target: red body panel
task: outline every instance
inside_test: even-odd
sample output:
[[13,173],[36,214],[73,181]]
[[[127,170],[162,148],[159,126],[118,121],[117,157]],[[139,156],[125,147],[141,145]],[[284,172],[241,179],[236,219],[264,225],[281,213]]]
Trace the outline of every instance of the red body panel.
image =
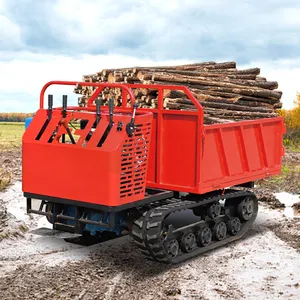
[[[186,87],[157,85],[134,85],[79,83],[84,86],[93,86],[97,88],[88,104],[87,111],[95,111],[94,100],[102,89],[106,86],[123,88],[123,108],[119,112],[129,112],[131,108],[125,108],[127,103],[127,95],[134,102],[133,95],[130,90],[136,88],[149,88],[158,90],[158,109],[138,109],[141,113],[150,112],[142,122],[152,122],[151,129],[151,138],[146,187],[202,194],[210,191],[264,178],[273,175],[279,174],[281,169],[281,159],[283,154],[282,137],[285,129],[282,117],[210,125],[203,125],[203,108]],[[23,137],[23,192],[39,194],[105,205],[114,206],[141,200],[143,195],[128,195],[120,199],[120,175],[121,153],[120,146],[127,143],[125,132],[115,133],[108,138],[106,146],[100,149],[94,146],[108,122],[101,122],[88,146],[84,147],[79,143],[75,145],[55,144],[47,143],[48,136],[44,136],[43,143],[34,140],[43,125],[46,118],[46,112],[43,108],[43,99],[46,88],[52,84],[76,85],[76,82],[50,82],[42,90],[40,103],[41,109],[36,115]],[[189,111],[165,110],[163,106],[163,93],[165,89],[182,90],[195,105],[195,110]],[[116,123],[118,118],[127,124],[130,117],[127,113],[113,118]],[[48,125],[47,134],[51,135],[57,124],[57,119]],[[85,118],[95,118],[95,114],[86,112]],[[68,110],[79,110],[79,107],[69,107]],[[90,130],[91,126],[85,129],[85,134]],[[53,119],[60,117],[54,114]]]
[[279,174],[281,170],[281,159],[283,155],[282,137],[285,129],[282,117],[236,122],[224,124],[206,125],[202,127],[202,123],[199,117],[182,111],[178,115],[176,111],[164,111],[159,124],[155,111],[152,127],[158,129],[152,132],[151,140],[156,140],[151,146],[147,186],[157,188],[202,194],[210,191],[264,178],[273,175]]
[[275,118],[238,122],[231,124],[213,125],[205,126],[203,155],[201,159],[202,175],[199,189],[203,192],[218,188],[222,188],[260,179],[266,177],[280,173],[281,169],[281,158],[283,154],[282,137],[284,130],[283,121],[281,117]]
[[[83,130],[78,129],[72,132],[78,138],[76,144],[66,143],[61,143],[61,135],[65,133],[64,127],[58,125],[61,118],[61,110],[53,110],[52,118],[39,140],[36,139],[47,118],[47,113],[46,109],[39,109],[23,136],[22,149],[23,154],[22,165],[22,183],[23,191],[28,193],[109,206],[118,206],[140,200],[144,197],[147,171],[147,157],[149,150],[150,134],[152,115],[148,113],[138,114],[135,119],[136,133],[132,138],[128,137],[125,130],[120,131],[116,130],[116,126],[112,128],[105,141],[101,147],[96,147],[110,121],[107,114],[103,111],[101,119],[88,143],[84,139],[95,121],[95,114],[80,112],[70,113],[66,119],[66,123],[73,119],[82,119],[90,121]],[[131,115],[115,112],[114,117],[115,124],[122,122],[126,125],[131,121]],[[50,144],[49,139],[57,126],[59,126],[56,137]]]

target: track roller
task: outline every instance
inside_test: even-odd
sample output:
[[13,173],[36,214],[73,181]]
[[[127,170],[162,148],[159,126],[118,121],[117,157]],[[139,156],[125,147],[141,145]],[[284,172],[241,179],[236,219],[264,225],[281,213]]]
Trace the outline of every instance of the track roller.
[[243,221],[247,221],[252,217],[254,210],[254,202],[252,198],[251,197],[247,197],[239,203],[238,208],[238,214],[239,218]]
[[217,223],[214,227],[214,238],[218,241],[220,241],[226,238],[227,232],[227,227],[225,223],[226,222],[221,222]]
[[221,207],[220,203],[217,202],[217,203],[212,204],[207,210],[207,214],[210,218],[214,219],[220,216],[221,212]]
[[240,232],[241,226],[241,222],[239,218],[237,217],[233,218],[228,221],[228,232],[230,235],[234,235],[238,234],[239,230]]
[[186,232],[181,239],[180,248],[183,252],[188,253],[192,251],[196,248],[196,239],[195,234],[191,232]]
[[203,227],[199,230],[197,238],[197,242],[199,246],[203,246],[203,247],[207,246],[211,243],[212,239],[212,233],[211,229],[207,226]]
[[179,244],[177,240],[176,239],[172,239],[172,240],[167,241],[165,245],[166,250],[171,259],[175,258],[178,255],[179,251]]

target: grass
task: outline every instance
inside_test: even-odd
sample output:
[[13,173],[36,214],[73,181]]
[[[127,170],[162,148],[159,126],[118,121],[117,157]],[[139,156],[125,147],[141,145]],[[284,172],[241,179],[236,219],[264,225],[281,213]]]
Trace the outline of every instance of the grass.
[[285,147],[285,151],[291,152],[295,152],[299,153],[300,151],[300,144],[294,144],[286,146]]
[[283,144],[286,150],[286,151],[293,152],[300,152],[300,142],[298,137],[296,140],[296,138],[292,140],[286,137],[283,140]]
[[283,175],[286,175],[291,172],[291,167],[287,165],[283,165],[282,168],[281,172],[282,172]]
[[[0,122],[0,151],[13,149],[20,148],[22,143],[22,137],[25,130],[25,123],[23,122]],[[71,127],[73,131],[80,128],[80,124],[75,122],[72,122]],[[74,138],[76,137],[75,135]]]
[[22,142],[22,136],[25,130],[25,127],[24,122],[0,122],[0,151],[2,150],[6,150],[20,147]]

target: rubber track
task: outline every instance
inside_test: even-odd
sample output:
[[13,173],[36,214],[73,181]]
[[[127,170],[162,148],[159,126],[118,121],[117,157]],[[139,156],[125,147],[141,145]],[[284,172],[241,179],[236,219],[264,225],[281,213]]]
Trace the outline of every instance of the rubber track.
[[[154,203],[150,209],[144,212],[142,216],[134,222],[132,229],[131,235],[144,255],[149,258],[157,261],[176,264],[206,252],[240,239],[251,226],[256,218],[258,210],[258,206],[256,197],[251,191],[231,190],[226,190],[225,194],[206,198],[200,201],[175,199],[168,199],[159,203]],[[189,253],[184,253],[180,252],[174,259],[170,261],[169,255],[165,249],[161,235],[161,229],[163,220],[171,213],[182,210],[195,208],[223,199],[231,199],[250,196],[254,199],[254,211],[251,219],[246,222],[242,223],[242,227],[239,233],[234,236],[227,236],[223,241],[212,241],[211,244],[205,247],[198,247],[193,251]]]

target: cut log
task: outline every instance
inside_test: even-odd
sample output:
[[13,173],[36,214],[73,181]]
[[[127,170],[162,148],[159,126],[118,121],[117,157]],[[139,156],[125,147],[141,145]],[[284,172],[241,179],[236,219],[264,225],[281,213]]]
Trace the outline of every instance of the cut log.
[[274,81],[264,81],[248,80],[230,79],[224,79],[225,82],[227,82],[244,86],[259,87],[265,89],[273,90],[278,88],[278,82]]
[[223,110],[211,108],[205,108],[205,112],[211,114],[215,116],[234,116],[232,117],[239,116],[244,116],[262,118],[268,118],[277,116],[277,114],[275,113],[271,113],[253,112],[236,111],[230,110]]
[[202,67],[210,65],[214,65],[217,63],[212,61],[211,62],[207,62],[199,63],[188,64],[173,66],[162,66],[144,67],[135,67],[133,68],[133,72],[136,73],[142,70],[146,71],[147,70],[156,70],[167,69],[165,70],[171,69],[171,70],[184,68],[187,67]]
[[268,80],[264,77],[258,76],[256,76],[256,80],[259,81],[266,81]]
[[[176,74],[171,74],[173,75],[163,73],[151,76],[153,81],[160,81],[164,82],[165,81],[170,82],[181,83],[181,82],[185,83],[209,85],[215,86],[238,87],[242,86],[253,87],[268,89],[272,90],[278,88],[278,83],[275,81],[266,82],[261,81],[251,80],[231,79],[226,77],[218,77],[214,78],[210,77],[202,77],[198,76],[196,77],[184,75]],[[144,76],[140,76],[140,80],[141,78]]]
[[126,77],[124,77],[124,82],[129,83],[133,83],[138,82],[141,80],[137,77],[130,76],[132,77],[128,76]]
[[109,83],[114,83],[115,81],[114,73],[112,72],[108,74],[108,79],[107,79]]
[[273,109],[277,109],[282,108],[282,103],[280,102],[276,103],[275,103],[273,107],[275,108]]
[[[202,92],[203,90],[212,91],[218,91],[224,93],[231,93],[236,95],[253,97],[250,99],[252,100],[254,96],[255,98],[256,99],[260,99],[261,102],[262,101],[267,100],[265,101],[277,102],[279,101],[282,95],[282,91],[272,91],[264,89],[245,88],[232,88],[228,87],[208,86],[192,85],[193,89],[198,89],[199,92]],[[192,90],[195,92],[197,91]]]
[[110,72],[111,73],[112,73],[117,69],[104,69],[100,72],[101,76],[108,76]]
[[[239,75],[243,74],[245,75],[248,74],[252,74],[259,75],[260,73],[260,68],[248,68],[250,69],[238,70],[230,70],[228,69],[223,71],[227,74],[241,74]],[[219,73],[221,71],[217,70],[211,70],[208,72],[215,72]]]
[[236,70],[236,63],[234,62],[225,62],[223,63],[217,63],[204,65],[196,64],[192,65],[180,66],[175,67],[175,69],[182,70],[202,70],[200,69],[207,70],[214,70],[229,69]]
[[[269,108],[263,107],[254,107],[242,105],[240,105],[233,103],[222,103],[206,101],[199,101],[200,104],[204,107],[217,108],[233,110],[242,111],[251,111],[258,112],[273,113],[274,111],[275,110]],[[188,99],[176,98],[174,99],[170,98],[166,98],[164,102],[164,105],[166,108],[168,103],[178,103],[192,105],[194,104]]]
[[[201,79],[197,78],[179,76],[169,75],[153,75],[152,77],[152,81],[167,82],[171,84],[175,83],[178,84],[178,83],[183,84],[187,84],[191,86],[195,85],[202,86],[212,86],[229,88],[248,89],[250,89],[244,87],[246,82],[241,81],[243,84],[232,83],[227,81],[219,81],[202,78]],[[267,84],[257,82],[259,83],[256,84],[261,85],[266,85],[262,87],[257,87],[249,85],[251,89],[261,91],[266,88]],[[277,85],[277,82],[270,82],[269,86],[273,87]],[[273,94],[277,94],[276,90]],[[280,94],[279,99],[281,96]]]
[[209,71],[207,72],[192,71],[182,70],[168,70],[167,73],[172,74],[184,75],[198,77],[203,77],[222,78],[236,79],[247,80],[255,80],[257,76],[255,75],[257,74],[240,74],[242,75],[234,74],[226,74],[226,73],[225,69],[224,72],[220,73],[210,73]]
[[[261,105],[271,106],[278,102],[276,101],[257,97],[253,97],[244,95],[241,95],[240,94],[238,102],[247,101],[249,106],[252,103],[261,103]],[[237,95],[233,93],[229,93],[218,91],[205,90],[191,89],[192,92],[196,94],[198,93],[205,94],[213,96],[222,96],[223,99],[228,98],[232,99],[235,97],[237,97]]]
[[153,74],[159,74],[161,75],[167,73],[165,74],[174,75],[179,75],[192,76],[196,78],[199,77],[223,78],[235,79],[248,80],[256,80],[257,76],[256,74],[239,74],[237,70],[236,73],[226,73],[226,69],[225,71],[220,73],[218,72],[213,73],[209,71],[198,71],[176,70],[164,70],[150,69],[152,70],[144,71],[140,71],[137,73],[137,77],[141,80],[149,80],[151,79]]
[[187,98],[186,94],[184,92],[175,90],[166,90],[168,89],[164,90],[163,94],[163,98]]
[[[265,77],[257,76],[261,73],[259,68],[254,68],[242,70],[237,69],[235,62],[225,62],[221,63],[211,62],[205,62],[203,63],[187,64],[175,66],[164,66],[106,69],[96,73],[83,76],[83,81],[88,82],[113,82],[128,83],[132,85],[141,83],[146,84],[159,84],[177,86],[187,86],[195,97],[201,104],[204,108],[204,119],[206,124],[232,121],[253,119],[276,115],[277,110],[281,108],[282,104],[280,100],[283,92],[276,90],[279,87],[276,81],[267,81]],[[171,90],[165,90],[163,96],[165,109],[195,110],[194,106],[185,94],[185,93],[179,90],[177,91]],[[150,109],[157,107],[157,102],[158,93],[157,89],[133,89],[135,98],[141,108]],[[98,96],[104,99],[104,105],[108,105],[107,98],[113,98],[116,106],[121,106],[122,94],[120,89],[112,89],[106,88]],[[80,95],[78,102],[80,106],[85,106],[89,98],[95,90],[95,87],[76,86],[74,92]],[[127,95],[128,107],[131,106],[129,95]]]
[[204,114],[204,120],[206,124],[224,123],[230,123],[234,122],[233,120],[223,119],[215,117],[214,117]]

